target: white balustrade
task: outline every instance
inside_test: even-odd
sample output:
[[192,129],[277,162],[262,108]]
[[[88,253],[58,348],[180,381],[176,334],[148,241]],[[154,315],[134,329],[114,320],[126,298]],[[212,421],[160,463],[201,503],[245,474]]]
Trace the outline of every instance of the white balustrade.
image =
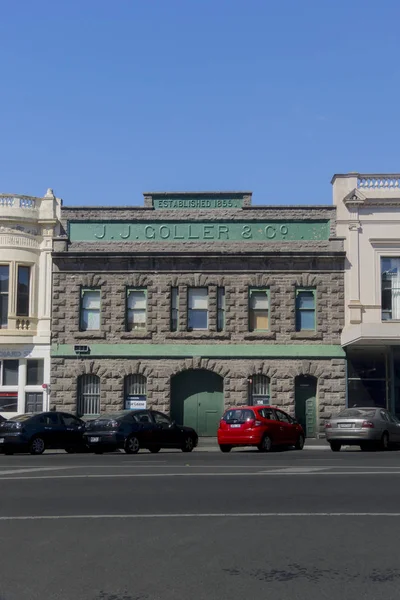
[[33,197],[21,196],[17,195],[13,196],[5,194],[0,194],[0,207],[17,209],[30,210],[36,210],[38,207],[38,203],[37,199]]
[[13,197],[3,196],[4,197],[0,197],[0,206],[9,207],[15,206],[14,205],[14,199]]
[[359,175],[357,182],[358,189],[362,189],[367,190],[371,189],[378,190],[396,190],[400,188],[400,173],[395,175]]

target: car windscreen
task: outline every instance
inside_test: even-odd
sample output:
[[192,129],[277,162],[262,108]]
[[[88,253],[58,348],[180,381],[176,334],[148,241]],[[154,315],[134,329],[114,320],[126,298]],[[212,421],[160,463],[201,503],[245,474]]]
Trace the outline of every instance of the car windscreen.
[[338,418],[370,418],[368,419],[374,418],[376,413],[376,409],[372,408],[348,408],[339,413]]
[[243,423],[249,420],[254,420],[255,416],[253,411],[249,409],[233,409],[228,411],[223,415],[223,420],[228,423],[231,422],[239,423]]

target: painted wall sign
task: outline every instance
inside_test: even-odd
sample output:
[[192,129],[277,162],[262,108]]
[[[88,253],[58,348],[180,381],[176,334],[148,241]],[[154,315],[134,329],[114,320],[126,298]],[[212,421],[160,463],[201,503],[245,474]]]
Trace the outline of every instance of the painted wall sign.
[[243,207],[243,198],[192,198],[184,197],[182,198],[153,198],[153,205],[155,209],[162,209],[166,210],[173,209],[203,209],[207,210],[212,209],[218,209],[241,208]]
[[24,358],[30,355],[31,354],[31,350],[27,350],[21,349],[22,350],[9,349],[5,348],[7,349],[0,349],[0,358],[3,359],[9,359]]
[[329,221],[300,221],[296,222],[276,221],[259,221],[255,222],[247,221],[214,222],[196,221],[169,221],[105,222],[69,221],[69,235],[71,242],[102,242],[144,241],[161,242],[191,242],[208,241],[212,242],[239,241],[298,241],[307,240],[311,241],[328,240],[330,232]]

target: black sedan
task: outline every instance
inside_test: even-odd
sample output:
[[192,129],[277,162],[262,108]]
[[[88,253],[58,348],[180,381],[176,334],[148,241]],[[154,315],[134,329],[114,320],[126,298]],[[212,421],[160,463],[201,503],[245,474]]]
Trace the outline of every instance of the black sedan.
[[106,451],[111,451],[119,448],[130,454],[136,454],[142,447],[154,453],[163,448],[178,448],[185,452],[191,452],[198,442],[198,435],[194,429],[178,425],[166,415],[160,412],[151,410],[130,410],[101,416],[95,420],[87,422],[84,437],[88,447],[96,453],[100,454]]
[[32,454],[42,454],[46,448],[63,449],[69,453],[84,450],[85,446],[83,439],[83,434],[85,427],[85,423],[73,415],[62,412],[52,411],[36,414],[24,414],[0,423],[0,451],[9,455],[18,452],[24,452],[28,451]]

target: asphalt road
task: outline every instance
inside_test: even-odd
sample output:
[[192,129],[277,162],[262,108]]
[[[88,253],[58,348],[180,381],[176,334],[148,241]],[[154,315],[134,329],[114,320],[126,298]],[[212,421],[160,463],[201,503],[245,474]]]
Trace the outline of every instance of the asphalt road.
[[328,598],[379,600],[398,600],[400,579],[399,547],[400,507],[400,452],[372,453],[305,450],[261,454],[257,452],[234,452],[226,456],[217,452],[184,454],[180,453],[87,455],[46,454],[40,457],[21,455],[0,458],[0,537],[1,541],[0,600],[175,600],[182,597],[203,600],[284,600]]

